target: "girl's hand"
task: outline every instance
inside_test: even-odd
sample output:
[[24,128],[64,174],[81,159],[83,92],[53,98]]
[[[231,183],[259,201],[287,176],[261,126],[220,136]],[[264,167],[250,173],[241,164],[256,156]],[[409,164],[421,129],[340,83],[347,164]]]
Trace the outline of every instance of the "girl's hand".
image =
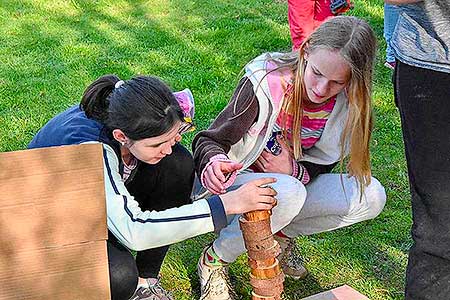
[[222,194],[226,192],[225,188],[233,184],[234,178],[233,179],[229,177],[232,173],[242,168],[242,164],[230,161],[229,162],[219,161],[215,161],[210,164],[204,172],[203,177],[203,182],[205,186],[211,193],[216,194]]
[[276,182],[276,178],[260,178],[246,183],[236,190],[220,195],[226,214],[239,214],[255,210],[268,210],[275,206],[277,202],[275,197],[277,193],[272,187],[260,187]]
[[258,169],[265,173],[279,173],[284,174],[291,175],[293,171],[292,166],[292,158],[290,154],[289,148],[282,137],[277,135],[277,140],[280,145],[282,149],[280,154],[277,156],[266,150],[263,151],[259,157],[255,162]]

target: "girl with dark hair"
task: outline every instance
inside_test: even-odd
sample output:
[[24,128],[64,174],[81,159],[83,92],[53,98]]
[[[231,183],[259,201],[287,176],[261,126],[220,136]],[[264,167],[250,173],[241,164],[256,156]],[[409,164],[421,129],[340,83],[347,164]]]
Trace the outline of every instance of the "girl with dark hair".
[[[252,210],[272,208],[276,201],[274,197],[276,193],[273,189],[261,186],[275,183],[274,178],[264,178],[252,181],[231,192],[192,203],[190,198],[194,175],[192,154],[180,144],[181,134],[190,127],[193,110],[193,99],[189,89],[174,94],[158,77],[138,76],[124,82],[114,75],[107,75],[99,78],[86,89],[80,105],[73,106],[53,118],[38,132],[28,147],[33,148],[99,142],[103,144],[105,184],[109,237],[107,242],[110,276],[111,299],[171,299],[170,295],[159,285],[158,274],[169,245],[203,233],[218,231],[226,225],[226,215],[246,212]],[[128,249],[137,251],[136,261]]]

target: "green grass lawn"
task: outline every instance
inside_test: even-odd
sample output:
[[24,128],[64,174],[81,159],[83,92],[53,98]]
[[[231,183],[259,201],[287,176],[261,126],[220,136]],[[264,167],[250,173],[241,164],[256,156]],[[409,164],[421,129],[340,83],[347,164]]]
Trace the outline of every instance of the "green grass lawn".
[[[213,1],[179,0],[117,0],[113,1],[93,0],[1,0],[0,8],[0,152],[24,149],[38,129],[55,114],[80,101],[84,88],[98,76],[113,72],[126,80],[135,74],[152,74],[163,78],[175,91],[190,87],[195,97],[198,129],[204,129],[227,102],[239,77],[239,73],[247,61],[265,51],[288,51],[290,47],[286,0],[219,0]],[[383,0],[354,0],[355,8],[351,13],[367,20],[376,31],[380,47],[376,67],[374,98],[377,121],[372,143],[372,156],[373,172],[386,188],[388,198],[386,208],[377,219],[333,232],[298,238],[310,275],[300,283],[287,279],[285,286],[287,299],[297,299],[347,283],[374,300],[402,299],[407,252],[412,242],[409,236],[411,221],[410,204],[399,117],[394,104],[389,71],[383,67],[385,42],[382,37],[383,21]],[[199,289],[196,266],[202,247],[213,240],[214,236],[209,234],[173,246],[162,268],[163,283],[175,293],[177,299],[199,299]],[[230,272],[233,284],[242,299],[248,299],[250,290],[245,254],[231,266]],[[184,145],[189,145],[193,134],[184,139]]]

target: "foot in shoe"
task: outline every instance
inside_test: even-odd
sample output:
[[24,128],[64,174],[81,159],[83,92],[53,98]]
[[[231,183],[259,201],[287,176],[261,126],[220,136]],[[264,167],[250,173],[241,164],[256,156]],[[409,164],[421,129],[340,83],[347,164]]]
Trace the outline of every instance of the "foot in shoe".
[[281,253],[278,257],[278,259],[285,275],[294,279],[301,279],[305,278],[308,273],[307,269],[303,266],[303,259],[300,253],[300,250],[295,242],[295,238],[283,237],[279,235],[274,235],[275,240],[279,243],[281,249]]
[[170,292],[166,291],[160,284],[160,278],[148,278],[144,280],[146,281],[140,283],[132,297],[128,300],[172,300],[174,299]]
[[231,286],[228,274],[228,268],[227,264],[217,264],[217,260],[215,260],[215,266],[208,264],[207,253],[211,256],[213,250],[211,245],[204,249],[200,258],[199,259],[197,269],[200,282],[201,290],[201,300],[234,300],[234,295],[233,290]]

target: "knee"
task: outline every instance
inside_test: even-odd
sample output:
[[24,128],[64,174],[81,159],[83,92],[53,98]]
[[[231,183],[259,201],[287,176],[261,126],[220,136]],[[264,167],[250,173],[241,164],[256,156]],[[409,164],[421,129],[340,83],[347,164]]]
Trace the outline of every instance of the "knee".
[[178,174],[186,176],[192,176],[194,169],[194,163],[192,155],[184,146],[180,144],[176,144],[172,150],[172,154],[166,158],[168,158],[167,163],[170,170],[174,170],[174,174]]
[[125,272],[110,274],[110,282],[111,300],[119,300],[128,299],[132,296],[136,289],[138,281],[137,272],[130,273],[124,273],[131,270],[122,270]]
[[138,280],[138,272],[136,264],[134,259],[132,255],[126,250],[120,251],[115,248],[108,247],[109,266],[110,286],[111,296],[112,300],[116,300],[129,299],[133,294],[137,286]]
[[194,181],[194,164],[192,154],[183,146],[179,144],[174,146],[172,153],[160,168],[164,174],[164,181],[165,189],[167,189],[166,194],[170,197],[167,197],[167,202],[168,206],[165,208],[176,207],[191,203],[190,197]]
[[306,190],[304,185],[299,181],[291,176],[285,175],[280,176],[276,176],[277,182],[273,184],[273,188],[277,191],[277,198],[278,202],[276,208],[274,208],[274,212],[278,214],[289,222],[297,216],[302,208],[304,204],[306,197]]
[[384,187],[381,184],[376,178],[372,177],[370,185],[366,187],[364,192],[367,203],[367,208],[368,212],[367,219],[372,219],[376,217],[380,214],[384,207],[386,202],[386,195]]

